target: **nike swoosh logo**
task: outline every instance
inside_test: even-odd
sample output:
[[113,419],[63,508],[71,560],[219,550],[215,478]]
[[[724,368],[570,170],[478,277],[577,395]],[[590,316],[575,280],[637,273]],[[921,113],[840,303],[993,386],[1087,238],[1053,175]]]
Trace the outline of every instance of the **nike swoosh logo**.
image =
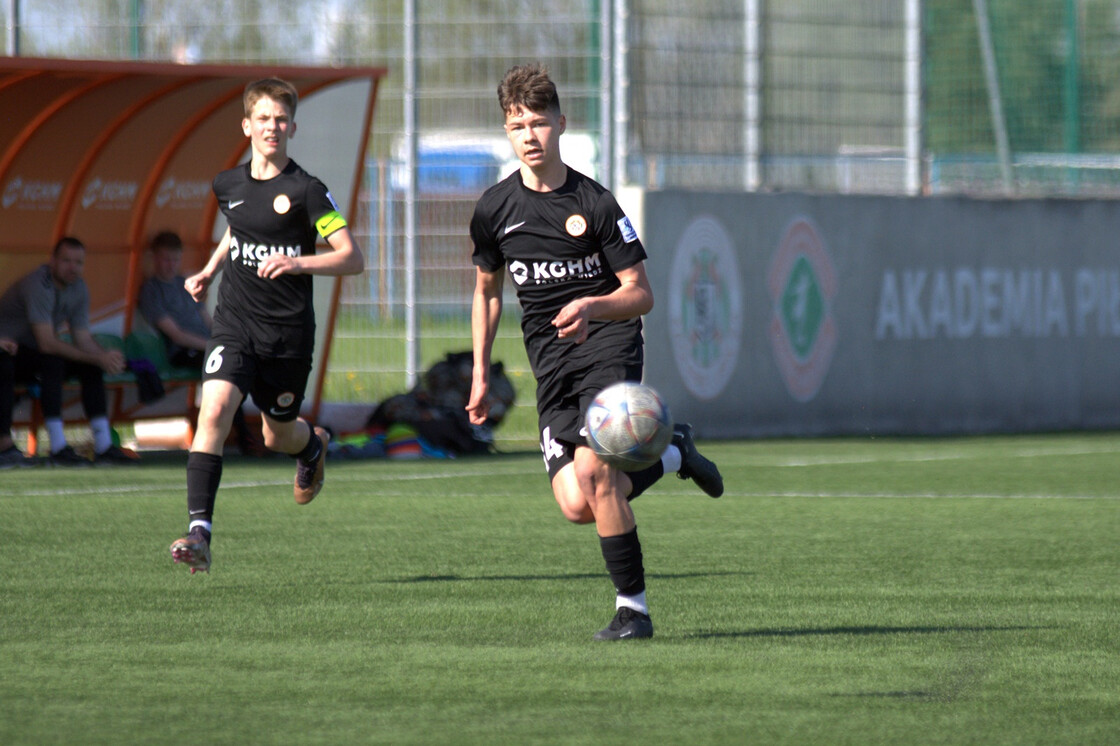
[[521,221],[521,222],[507,226],[504,230],[504,234],[508,234],[515,230],[524,225],[526,221]]
[[280,416],[286,414],[288,410],[278,410],[274,407],[269,409],[269,413],[275,416]]
[[582,426],[578,432],[579,436],[586,438],[588,435],[588,430],[586,426],[583,427]]
[[231,201],[227,208],[231,210],[244,203],[245,200],[239,200],[237,201]]

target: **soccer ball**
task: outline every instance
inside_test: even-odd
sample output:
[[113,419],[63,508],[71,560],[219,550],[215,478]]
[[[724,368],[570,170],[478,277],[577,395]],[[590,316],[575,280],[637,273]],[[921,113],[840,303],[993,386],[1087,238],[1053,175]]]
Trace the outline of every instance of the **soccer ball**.
[[586,413],[587,443],[597,455],[609,464],[623,471],[639,471],[652,465],[659,460],[672,438],[673,422],[670,412],[657,392],[651,387],[639,383],[623,381],[603,389],[590,404]]

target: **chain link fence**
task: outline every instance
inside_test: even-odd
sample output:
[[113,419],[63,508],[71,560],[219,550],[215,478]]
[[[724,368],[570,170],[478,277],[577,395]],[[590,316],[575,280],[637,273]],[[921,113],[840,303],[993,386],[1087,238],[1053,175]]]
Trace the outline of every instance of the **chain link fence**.
[[[602,180],[652,189],[767,190],[936,195],[1115,197],[1120,192],[1120,10],[1113,0],[700,0],[585,0],[548,4],[525,0],[415,4],[415,96],[418,130],[417,303],[421,368],[470,343],[469,314],[473,275],[466,225],[480,191],[513,168],[494,89],[507,68],[530,59],[547,63],[558,83],[570,130],[563,140],[566,161]],[[2,12],[10,55],[199,62],[385,66],[391,71],[379,94],[360,215],[350,217],[369,260],[367,274],[347,280],[324,398],[371,402],[406,389],[411,380],[405,368],[404,139],[406,6],[403,0],[39,0],[6,0]],[[510,436],[534,438],[531,379],[519,340],[516,303],[510,302],[496,353],[513,373],[524,411]]]

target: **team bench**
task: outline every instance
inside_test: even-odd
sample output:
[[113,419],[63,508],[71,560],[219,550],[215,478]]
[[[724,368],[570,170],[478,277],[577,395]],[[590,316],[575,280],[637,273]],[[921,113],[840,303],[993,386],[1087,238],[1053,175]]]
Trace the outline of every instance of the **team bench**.
[[[165,392],[163,397],[146,403],[141,400],[137,375],[129,371],[105,377],[109,420],[114,424],[134,422],[140,420],[179,417],[186,417],[188,422],[188,441],[192,436],[198,413],[197,397],[201,374],[196,370],[171,366],[162,339],[152,332],[133,331],[124,338],[110,334],[94,334],[96,340],[103,348],[120,350],[128,361],[148,361],[158,374]],[[28,427],[28,455],[37,455],[39,442],[38,431],[44,424],[36,386],[16,385],[17,404],[13,416],[13,426]],[[64,383],[63,402],[63,421],[68,424],[86,421],[81,406],[79,385],[76,379]]]

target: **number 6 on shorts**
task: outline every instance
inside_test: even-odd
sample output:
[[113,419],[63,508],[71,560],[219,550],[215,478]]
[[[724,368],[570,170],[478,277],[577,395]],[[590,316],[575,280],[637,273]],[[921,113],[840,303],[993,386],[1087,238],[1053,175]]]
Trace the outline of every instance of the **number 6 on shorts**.
[[205,373],[212,374],[220,369],[223,362],[221,354],[224,349],[224,345],[216,346],[208,358],[205,367]]

